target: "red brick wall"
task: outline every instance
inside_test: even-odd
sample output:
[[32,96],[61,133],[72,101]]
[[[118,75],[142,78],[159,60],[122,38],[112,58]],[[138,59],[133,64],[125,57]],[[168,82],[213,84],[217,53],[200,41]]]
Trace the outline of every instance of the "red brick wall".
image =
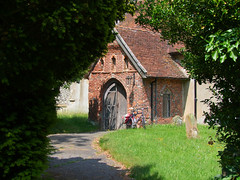
[[[129,61],[128,69],[124,69],[124,61],[125,55],[121,48],[118,45],[116,41],[108,45],[108,52],[104,58],[102,58],[104,64],[102,64],[100,59],[89,76],[89,119],[96,122],[101,123],[102,111],[103,102],[102,101],[104,84],[108,82],[110,79],[115,78],[122,84],[126,91],[127,95],[128,108],[131,107],[148,107],[148,111],[147,116],[150,122],[151,108],[151,84],[155,79],[151,78],[143,79],[142,78],[135,69]],[[162,95],[163,91],[167,88],[171,93],[171,116],[180,115],[181,117],[183,112],[182,105],[182,82],[179,80],[161,79],[157,79],[157,103],[156,101],[157,109],[157,121],[160,123],[170,123],[171,118],[162,118],[162,102],[163,98]],[[112,70],[112,60],[113,56],[116,60],[116,67]],[[153,88],[153,97],[154,101],[153,103],[155,106],[155,85]]]

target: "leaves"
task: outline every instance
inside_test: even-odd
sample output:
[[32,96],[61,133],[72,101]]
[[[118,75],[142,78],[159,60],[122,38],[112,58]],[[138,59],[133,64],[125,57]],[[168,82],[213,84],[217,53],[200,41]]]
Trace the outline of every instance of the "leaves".
[[239,52],[235,51],[237,50],[232,50],[230,53],[230,58],[232,58],[236,63],[237,57],[238,59]]
[[[209,44],[207,44],[205,49],[207,54],[211,53],[212,56],[211,56],[214,61],[220,60],[220,63],[224,63],[226,59],[231,59],[235,62],[236,62],[240,53],[239,45],[240,41],[238,37],[240,36],[240,29],[238,26],[237,28],[229,29],[223,32],[222,31],[222,30],[217,31],[216,33],[209,36],[209,40],[205,41]],[[207,56],[206,60],[209,60],[209,56]]]
[[166,0],[148,0],[138,6],[139,15],[136,21],[144,26],[150,27],[155,30],[161,33],[162,38],[173,44],[180,42],[184,43],[186,49],[183,53],[185,58],[182,63],[190,74],[192,78],[194,78],[199,82],[211,82],[213,86],[212,90],[215,101],[211,99],[204,101],[208,104],[210,111],[205,113],[207,123],[212,127],[216,127],[218,133],[217,134],[219,140],[226,143],[226,147],[219,155],[221,159],[220,162],[225,169],[234,169],[235,174],[240,174],[240,126],[239,121],[235,118],[240,116],[240,93],[240,60],[239,62],[240,51],[239,47],[240,41],[240,0],[214,0],[210,1],[204,0],[197,1],[187,0],[176,0],[172,1]]
[[212,57],[214,61],[215,59],[215,62],[218,58],[218,50],[216,48],[216,50],[212,52]]
[[226,54],[222,54],[224,55],[220,56],[220,63],[223,63],[227,58]]
[[129,8],[129,0],[123,0],[75,1],[61,1],[32,0],[28,1],[22,0],[0,1],[0,114],[1,118],[0,125],[0,179],[34,179],[34,177],[40,175],[46,166],[47,162],[47,156],[50,152],[49,143],[47,136],[51,125],[56,118],[55,98],[58,94],[59,88],[64,82],[82,78],[91,64],[107,50],[107,44],[115,38],[111,31],[115,25],[115,21],[123,19],[126,12]]

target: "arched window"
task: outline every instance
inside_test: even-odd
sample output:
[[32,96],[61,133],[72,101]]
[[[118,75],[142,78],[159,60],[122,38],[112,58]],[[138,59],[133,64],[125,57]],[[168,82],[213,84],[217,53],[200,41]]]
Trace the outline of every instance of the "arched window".
[[101,57],[100,63],[101,71],[103,71],[104,67],[104,61]]
[[128,69],[128,62],[129,64],[128,59],[126,56],[124,59],[124,68],[125,70]]
[[170,117],[171,115],[171,92],[167,89],[168,90],[164,91],[163,96],[163,117],[166,118]]
[[116,58],[114,57],[112,57],[112,68],[110,69],[115,70],[116,68]]

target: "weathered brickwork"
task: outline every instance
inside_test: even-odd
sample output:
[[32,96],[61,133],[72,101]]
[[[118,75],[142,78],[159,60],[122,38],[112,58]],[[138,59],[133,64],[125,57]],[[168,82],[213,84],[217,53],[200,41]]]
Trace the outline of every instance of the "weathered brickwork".
[[[182,116],[183,111],[182,106],[182,81],[177,79],[151,78],[144,78],[144,80],[128,59],[128,65],[126,65],[125,57],[127,58],[125,54],[115,40],[113,43],[109,44],[108,49],[108,53],[101,59],[96,63],[94,67],[89,76],[89,116],[90,120],[95,121],[101,124],[102,120],[104,86],[109,80],[114,79],[118,80],[122,85],[126,91],[128,108],[131,107],[137,108],[142,107],[148,107],[148,112],[146,116],[149,122],[152,120],[159,123],[170,123],[173,116],[178,115]],[[170,118],[163,118],[163,94],[167,91],[170,95]],[[115,63],[113,62],[113,58],[115,58]]]
[[[167,79],[162,79],[146,78],[144,83],[149,103],[153,109],[152,108],[153,113],[151,115],[153,116],[152,120],[155,122],[163,124],[170,123],[171,123],[172,118],[176,115],[178,115],[182,116],[183,112],[182,101],[182,82],[181,80]],[[164,118],[163,115],[163,95],[166,91],[170,92],[170,117],[168,118]],[[156,79],[156,83],[153,84],[151,90],[151,85]]]
[[158,91],[157,97],[158,101],[157,104],[157,108],[158,112],[157,113],[157,117],[159,117],[158,121],[159,121],[162,123],[169,123],[171,122],[171,118],[163,118],[163,97],[164,91],[169,90],[170,92],[170,117],[175,117],[173,116],[178,115],[182,116],[183,112],[182,101],[182,81],[180,80],[169,80],[165,79],[167,80],[161,80],[157,81],[157,93]]
[[[169,45],[167,41],[163,41],[159,38],[160,34],[144,28],[135,23],[134,18],[129,13],[126,17],[125,21],[119,23],[116,27],[118,34],[116,37],[116,41],[108,45],[108,53],[96,63],[89,75],[89,118],[92,120],[104,125],[103,121],[111,123],[116,121],[119,123],[119,115],[116,119],[112,114],[117,114],[127,111],[118,103],[114,104],[114,99],[118,99],[115,102],[124,102],[120,104],[126,104],[127,108],[131,107],[136,108],[147,107],[148,111],[146,115],[148,120],[151,123],[170,123],[172,119],[175,115],[183,116],[183,85],[185,80],[188,80],[188,76],[184,69],[180,66],[179,61],[184,57],[178,53],[177,49],[183,47],[180,43],[173,46]],[[116,92],[113,88],[118,89],[120,94],[115,96]],[[108,124],[105,124],[105,129],[108,129]],[[112,86],[110,86],[108,82],[112,82]],[[126,59],[129,58],[127,65],[126,63]],[[113,79],[115,79],[115,84],[114,83]]]
[[[149,106],[149,102],[147,96],[146,90],[143,85],[143,81],[141,77],[132,65],[130,61],[128,61],[128,67],[127,69],[124,60],[126,57],[124,53],[115,41],[114,43],[109,45],[109,51],[103,59],[103,66],[101,60],[98,61],[94,68],[89,77],[89,108],[90,106],[89,116],[91,120],[96,120],[99,122],[101,121],[102,111],[103,102],[102,102],[104,90],[104,85],[111,79],[116,79],[122,84],[126,91],[127,97],[128,107],[135,107],[138,105],[144,106]],[[112,60],[113,56],[116,60],[116,67],[112,70]]]

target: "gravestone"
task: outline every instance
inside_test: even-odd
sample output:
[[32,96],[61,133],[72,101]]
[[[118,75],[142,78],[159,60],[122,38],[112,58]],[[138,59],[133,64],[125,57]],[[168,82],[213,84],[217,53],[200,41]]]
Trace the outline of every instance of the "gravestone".
[[193,114],[188,114],[186,117],[185,121],[186,127],[186,134],[188,138],[197,138],[198,136],[197,121]]
[[174,125],[176,125],[181,126],[183,121],[181,117],[179,115],[175,115],[177,116],[174,116],[172,120]]

